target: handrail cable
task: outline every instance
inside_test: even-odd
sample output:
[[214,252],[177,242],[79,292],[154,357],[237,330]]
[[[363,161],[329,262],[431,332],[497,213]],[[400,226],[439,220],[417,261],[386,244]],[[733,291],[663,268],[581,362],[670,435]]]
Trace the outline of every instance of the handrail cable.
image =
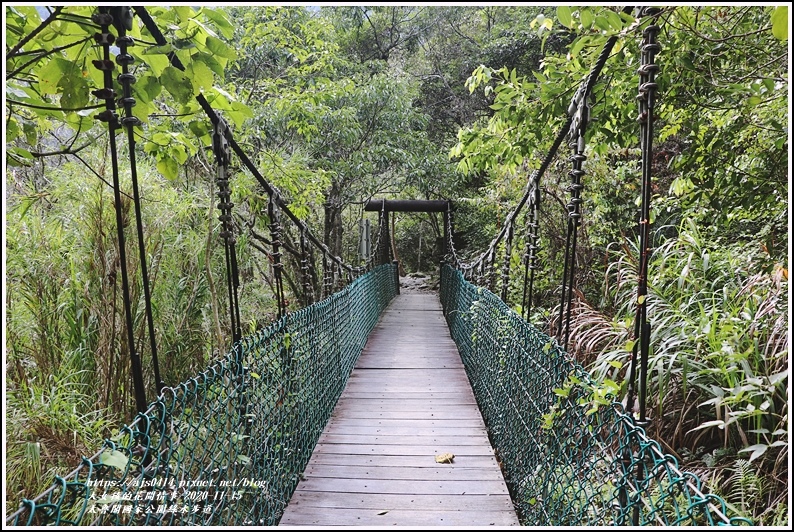
[[[272,195],[274,202],[301,231],[305,231],[307,238],[333,262],[351,274],[360,273],[361,269],[346,263],[340,257],[333,254],[326,244],[316,237],[302,220],[294,214],[287,204],[279,190],[265,179],[251,160],[238,144],[229,130],[227,130],[227,139],[232,149],[266,192]],[[144,6],[134,6],[133,9],[156,42],[160,46],[167,44],[165,37]],[[219,116],[202,93],[198,93],[195,98],[213,124],[217,123]],[[171,65],[183,72],[186,68],[174,52],[169,52],[167,55]]]
[[[599,78],[601,72],[610,56],[611,52],[618,40],[619,35],[611,35],[603,46],[595,64],[576,92],[568,109],[568,117],[561,127],[551,147],[544,158],[539,168],[532,172],[525,187],[525,191],[515,208],[506,218],[499,233],[493,238],[487,249],[469,264],[460,263],[464,269],[471,269],[490,256],[506,234],[509,226],[513,223],[528,200],[532,191],[532,184],[539,186],[541,178],[545,173],[556,155],[559,148],[569,133],[573,120],[573,116],[579,104],[592,90]],[[622,9],[623,13],[631,13],[634,8],[630,5]]]

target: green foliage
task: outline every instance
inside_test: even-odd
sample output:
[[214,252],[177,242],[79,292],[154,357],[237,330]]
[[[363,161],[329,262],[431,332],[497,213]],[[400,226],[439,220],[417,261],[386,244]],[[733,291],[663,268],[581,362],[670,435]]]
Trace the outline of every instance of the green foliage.
[[[679,235],[657,244],[649,268],[648,320],[652,323],[648,394],[658,438],[664,438],[672,449],[706,449],[733,448],[750,462],[761,461],[759,468],[767,474],[779,468],[787,453],[788,440],[787,421],[788,346],[786,309],[788,305],[786,271],[779,263],[768,273],[756,270],[764,258],[757,248],[742,244],[718,245],[691,222],[680,228]],[[612,253],[608,276],[608,296],[616,311],[613,319],[596,314],[579,314],[575,320],[575,351],[586,352],[588,345],[601,346],[591,367],[596,378],[615,374],[614,363],[626,364],[634,342],[632,328],[636,290],[636,251],[627,247]],[[776,483],[768,492],[772,498],[785,487]]]
[[[9,165],[30,165],[33,159],[51,153],[78,153],[91,144],[104,128],[93,117],[102,102],[91,97],[92,91],[105,87],[102,73],[91,62],[102,58],[101,47],[93,43],[96,26],[89,20],[95,9],[89,6],[72,6],[50,9],[50,17],[44,22],[35,7],[8,7],[8,46],[13,48],[7,59],[6,92],[6,122],[10,124],[7,142],[14,147],[6,152]],[[160,134],[158,139],[147,141],[147,152],[156,158],[158,170],[169,179],[174,179],[187,157],[195,155],[198,148],[195,142],[174,131],[188,129],[196,131],[203,145],[210,144],[204,117],[195,113],[199,110],[192,98],[201,92],[239,126],[251,111],[215,83],[222,79],[228,60],[236,58],[236,52],[216,34],[214,28],[229,37],[231,25],[223,12],[204,7],[196,10],[185,5],[172,9],[154,6],[150,11],[155,21],[166,35],[167,43],[161,46],[153,45],[151,36],[136,16],[129,34],[137,43],[128,50],[135,60],[133,94],[136,101],[134,115],[148,125],[147,138]],[[171,52],[188,67],[184,72],[169,64],[168,56]],[[53,132],[56,142],[52,150],[41,149],[52,142],[43,138],[44,132]],[[176,117],[178,122],[151,120],[161,116]],[[38,25],[44,27],[37,34],[31,33]],[[142,128],[136,128],[136,135],[144,135]],[[120,95],[120,86],[114,80],[114,87]],[[32,38],[22,41],[30,32]]]
[[[767,247],[782,253],[786,182],[786,79],[784,69],[785,46],[765,30],[772,8],[746,7],[729,9],[684,7],[665,12],[660,20],[669,28],[660,60],[661,68],[658,81],[663,94],[658,112],[659,138],[656,175],[661,178],[660,185],[677,197],[682,206],[702,215],[699,220],[716,222],[739,239],[762,232],[767,235]],[[451,156],[460,158],[459,169],[468,173],[485,171],[499,176],[515,168],[521,161],[545,150],[560,124],[569,98],[608,36],[618,34],[632,37],[650,22],[606,9],[584,7],[574,11],[564,7],[561,12],[566,27],[582,33],[570,44],[567,55],[548,54],[541,70],[533,73],[535,80],[526,80],[507,69],[476,68],[468,82],[471,91],[484,88],[484,94],[494,94],[494,117],[461,130]],[[594,123],[587,134],[588,146],[599,155],[636,145],[636,130],[631,117],[635,112],[636,78],[632,69],[622,66],[638,63],[637,52],[622,38],[615,47],[615,56],[608,64],[602,77],[610,82],[596,84],[597,97],[592,112]]]
[[[576,27],[584,34],[574,40],[567,55],[555,50],[544,57],[540,68],[523,76],[515,70],[480,65],[465,82],[471,92],[481,89],[485,96],[494,95],[491,107],[495,112],[487,121],[482,120],[460,130],[457,144],[450,152],[451,157],[460,158],[459,169],[465,173],[488,171],[497,177],[513,170],[526,159],[531,169],[536,168],[555,136],[564,119],[569,100],[594,61],[595,55],[609,36],[633,29],[637,26],[632,16],[603,9],[594,18],[589,7],[572,12],[569,7],[561,10],[568,27]],[[619,95],[607,93],[597,100],[593,108],[593,114],[608,112],[610,118],[621,115],[612,109],[613,104],[623,105]],[[540,14],[532,22],[539,32],[552,31],[553,20]],[[607,120],[603,129],[610,133],[606,142],[620,141],[621,129]],[[592,36],[589,29],[594,22],[601,30]],[[626,54],[625,47],[618,46],[619,57]],[[558,31],[565,36],[569,33],[568,29]],[[581,22],[574,25],[574,18]],[[585,46],[586,53],[580,53]]]
[[[788,177],[787,95],[789,78],[786,69],[787,7],[678,7],[661,10],[658,23],[662,26],[654,148],[651,221],[655,248],[650,270],[649,317],[652,327],[649,379],[657,433],[673,449],[731,449],[758,466],[765,478],[776,478],[787,457],[787,300],[788,272],[785,254]],[[625,380],[628,358],[633,346],[633,319],[636,302],[636,226],[639,195],[639,154],[636,121],[637,67],[639,34],[650,22],[603,7],[556,7],[556,28],[545,11],[530,22],[540,38],[558,33],[575,37],[563,53],[547,52],[539,69],[523,76],[520,71],[481,64],[466,81],[470,91],[490,99],[493,113],[461,129],[449,155],[458,162],[458,170],[483,183],[482,197],[499,189],[519,169],[536,167],[562,122],[571,97],[609,36],[620,37],[594,91],[591,123],[587,133],[583,219],[577,251],[577,273],[571,351],[591,365],[598,379]],[[569,197],[563,177],[570,165],[553,161],[542,182],[540,276],[534,287],[539,296],[532,306],[540,318],[559,296],[555,291],[561,276],[561,251],[566,239],[562,206]],[[505,186],[497,204],[491,196],[484,204],[513,206],[521,190]],[[511,284],[507,302],[520,300],[521,287]],[[775,480],[766,501],[773,500],[785,487]],[[499,223],[483,240],[499,230]]]
[[772,30],[773,35],[778,39],[784,41],[788,39],[788,6],[775,6],[771,14]]
[[[47,184],[40,193],[35,191],[36,179],[20,168],[6,175],[9,192],[6,249],[8,260],[6,323],[8,334],[8,401],[15,411],[6,418],[15,436],[9,443],[9,455],[39,463],[16,462],[15,471],[31,472],[6,478],[13,496],[25,485],[35,491],[34,481],[57,465],[71,467],[107,436],[107,423],[129,416],[131,405],[128,355],[124,343],[124,322],[112,195],[101,181],[74,178],[84,173],[76,163],[64,163],[59,167],[47,167]],[[145,163],[138,167],[144,210],[145,245],[150,261],[151,288],[161,373],[166,383],[174,383],[204,368],[209,358],[227,345],[228,325],[222,337],[213,320],[213,305],[223,314],[225,300],[209,289],[213,278],[219,285],[225,277],[225,264],[204,175],[195,187],[179,186],[165,181]],[[144,326],[138,258],[130,252],[138,241],[127,227],[127,242],[136,336],[142,337]],[[248,316],[274,316],[272,294],[253,292],[262,282],[244,282],[243,312]],[[241,247],[239,258],[242,271],[250,271],[257,259],[248,248]],[[150,354],[144,348],[145,381],[150,395],[154,387]],[[132,213],[129,201],[123,203],[123,218],[129,223]],[[122,173],[122,187],[129,194],[129,173]],[[207,213],[210,217],[210,247],[208,248]],[[46,384],[51,376],[58,379],[58,386]],[[101,164],[84,153],[87,163]],[[39,408],[38,404],[52,405],[52,410]]]
[[[225,345],[224,259],[217,240],[212,162],[204,155],[213,129],[193,97],[200,92],[233,125],[235,137],[296,213],[342,257],[356,257],[360,202],[371,197],[454,198],[456,245],[464,259],[478,256],[500,228],[564,120],[569,101],[609,36],[619,37],[595,91],[587,136],[583,217],[579,242],[571,351],[609,387],[556,386],[560,394],[578,396],[584,414],[624,388],[636,300],[636,235],[639,159],[636,96],[640,33],[651,21],[599,6],[514,6],[236,7],[159,6],[149,9],[168,42],[158,46],[136,16],[132,28],[135,114],[144,124],[135,128],[144,201],[145,248],[151,260],[158,342],[168,354],[160,362],[169,383],[198,370]],[[738,510],[765,514],[760,523],[781,523],[779,500],[787,455],[788,166],[788,6],[679,6],[662,9],[654,152],[651,219],[655,243],[647,302],[652,323],[650,400],[658,437],[681,456],[736,458],[735,475],[751,466],[764,489],[735,482],[729,498]],[[100,103],[90,93],[105,82],[91,61],[102,58],[87,5],[50,8],[6,7],[6,146],[8,202],[8,374],[15,413],[35,409],[25,394],[54,374],[64,382],[79,380],[85,410],[112,417],[126,414],[130,399],[126,380],[115,233],[105,150],[106,128],[93,119]],[[242,283],[240,297],[246,327],[254,333],[275,316],[266,197],[252,177],[231,166]],[[565,234],[570,163],[562,157],[550,166],[541,184],[539,267],[532,307],[532,322],[554,326]],[[406,265],[426,270],[442,232],[437,218],[410,215],[398,217],[395,246]],[[38,481],[53,459],[17,415],[11,487]],[[526,220],[520,215],[510,256],[497,245],[496,273],[509,261],[508,303],[521,311]],[[286,252],[286,282],[299,300],[299,261]],[[71,445],[96,440],[103,429],[90,423]],[[283,243],[296,250],[299,235],[287,227]],[[136,334],[143,337],[142,311],[136,306]],[[44,427],[61,413],[36,414]],[[169,64],[171,52],[187,67],[184,72]],[[123,212],[127,224],[132,212],[125,198]],[[122,170],[123,189],[129,193],[128,174]],[[137,272],[137,257],[128,257],[130,269]],[[550,427],[556,411],[552,407],[545,420]],[[134,301],[142,288],[133,280]]]
[[[28,500],[10,524],[81,524],[128,525],[138,523],[212,525],[218,523],[277,525],[367,338],[383,310],[396,293],[393,265],[383,265],[360,277],[344,289],[321,302],[289,314],[249,336],[204,371],[170,388],[112,437],[95,453],[80,460],[76,470],[56,478],[50,486],[66,496]],[[169,501],[187,505],[189,512],[160,512],[162,501],[143,496],[150,491],[152,477],[144,472],[145,456],[160,461],[174,475],[164,476],[159,471],[155,474],[169,491]],[[133,499],[140,512],[96,512],[96,505],[104,505],[126,497]],[[201,512],[205,500],[212,500],[213,512]],[[327,319],[343,310],[350,320]],[[64,392],[74,386],[69,382],[58,382]],[[216,489],[225,496],[215,498]],[[61,422],[74,420],[65,415]]]
[[5,479],[7,490],[6,502],[16,502],[19,496],[41,491],[49,485],[52,475],[60,474],[74,467],[84,455],[88,455],[102,443],[102,439],[115,424],[115,417],[110,415],[105,409],[97,408],[96,398],[90,386],[86,382],[88,378],[87,371],[70,372],[68,365],[59,372],[48,375],[31,375],[28,383],[9,382],[5,414],[7,446],[6,461],[8,468]]
[[680,471],[673,457],[661,452],[661,445],[648,437],[616,400],[621,387],[611,379],[595,380],[564,352],[554,340],[517,316],[494,293],[465,281],[461,272],[447,265],[442,269],[441,298],[450,328],[498,454],[522,522],[562,525],[624,525],[636,518],[643,525],[727,524],[726,518],[739,512],[726,512],[721,500],[710,495],[708,505],[693,501],[705,501],[696,476]]

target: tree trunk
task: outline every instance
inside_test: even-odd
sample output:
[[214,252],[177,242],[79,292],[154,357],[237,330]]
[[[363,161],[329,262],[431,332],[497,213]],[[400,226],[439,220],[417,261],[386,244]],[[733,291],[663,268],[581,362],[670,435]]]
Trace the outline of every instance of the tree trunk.
[[324,234],[323,241],[335,256],[341,257],[342,253],[342,236],[343,232],[342,221],[342,205],[340,195],[339,183],[334,181],[331,186],[326,195],[326,201],[324,205]]
[[[402,261],[401,262],[397,253],[397,249],[395,239],[395,221],[396,215],[392,211],[391,216],[391,228],[390,235],[391,239],[392,255],[398,264],[399,276],[405,277],[406,273]],[[389,216],[388,212],[386,216]]]

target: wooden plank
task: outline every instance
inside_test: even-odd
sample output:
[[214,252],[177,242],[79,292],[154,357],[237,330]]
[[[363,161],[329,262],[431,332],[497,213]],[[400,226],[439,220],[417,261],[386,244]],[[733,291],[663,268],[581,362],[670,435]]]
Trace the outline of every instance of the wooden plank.
[[386,344],[366,347],[372,353],[362,361],[373,360],[389,359],[404,362],[410,362],[424,359],[429,360],[447,359],[455,362],[463,368],[463,364],[459,357],[458,353],[447,346],[427,347],[423,346],[421,351],[416,351],[416,346],[418,342],[428,342],[420,338],[414,338],[410,344],[397,344],[390,342]]
[[352,526],[368,527],[413,526],[518,526],[517,520],[507,512],[501,511],[451,510],[443,509],[419,510],[409,509],[385,510],[371,509],[367,510],[339,508],[306,508],[298,515],[290,515],[280,524],[286,526]]
[[327,426],[344,424],[347,425],[359,425],[379,427],[414,427],[418,430],[442,426],[449,427],[480,427],[484,429],[484,422],[480,419],[457,419],[453,420],[439,419],[412,420],[410,419],[382,419],[360,418],[334,418],[332,417]]
[[456,460],[463,460],[465,455],[483,455],[488,456],[493,455],[493,450],[489,447],[478,445],[460,446],[454,446],[454,450],[449,448],[453,446],[438,445],[368,444],[350,444],[318,443],[315,448],[314,453],[348,454],[357,455],[379,455],[383,456],[394,455],[411,455],[435,457],[436,455],[451,452],[456,455]]
[[410,435],[376,434],[355,435],[341,434],[335,431],[331,433],[324,433],[317,443],[330,444],[361,444],[365,445],[376,444],[385,444],[394,445],[401,444],[424,445],[456,447],[465,446],[489,445],[488,439],[484,434],[479,436],[449,436],[417,434]]
[[414,368],[437,369],[435,368],[448,369],[456,368],[461,365],[459,360],[440,358],[424,358],[422,359],[414,359],[409,362],[397,359],[370,359],[361,363],[359,367],[363,369],[372,369],[388,367],[401,368]]
[[338,403],[337,408],[342,412],[346,412],[349,410],[356,411],[383,412],[387,411],[396,412],[431,412],[435,413],[460,411],[459,412],[465,413],[471,410],[472,403],[460,403],[452,404],[448,402],[444,404],[433,403],[429,401],[419,401],[406,399],[384,400],[369,400],[361,399],[353,400],[343,399]]
[[387,378],[363,377],[349,378],[347,385],[351,391],[378,391],[390,393],[399,392],[435,392],[456,391],[467,385],[467,382],[460,377],[446,379],[443,375],[439,375],[439,378],[413,379],[407,378],[403,379]]
[[444,382],[460,382],[468,384],[468,380],[465,374],[457,371],[444,371],[441,369],[433,371],[424,369],[402,368],[362,369],[358,367],[350,374],[350,380],[361,379],[365,379],[391,381],[403,381],[403,379],[407,379],[433,382],[443,375]]
[[437,410],[433,411],[428,410],[422,411],[417,410],[411,411],[364,411],[351,407],[347,407],[334,414],[334,418],[344,417],[368,419],[402,419],[421,420],[444,419],[456,420],[470,418],[468,412],[460,409]]
[[451,388],[441,383],[436,383],[431,386],[422,386],[418,384],[400,384],[396,383],[384,384],[376,384],[364,382],[349,382],[348,385],[352,391],[361,391],[372,390],[374,386],[379,391],[387,393],[408,392],[420,392],[424,391],[435,392],[442,392],[447,391]]
[[[391,466],[417,468],[438,468],[439,464],[435,462],[434,456],[421,455],[415,456],[388,456],[331,454],[319,453],[312,456],[309,467],[316,465],[364,466],[371,467],[387,463]],[[458,467],[499,469],[495,457],[484,455],[478,456],[456,456],[452,465]]]
[[[446,363],[453,364],[457,367],[464,367],[457,353],[447,352],[440,349],[433,352],[432,355],[414,356],[406,357],[403,351],[410,348],[401,348],[397,346],[381,347],[373,355],[360,362],[365,363],[378,362],[382,363],[407,364],[413,364],[413,366],[405,366],[404,369],[420,369],[426,367],[417,364]],[[357,369],[369,369],[365,366],[358,364]],[[386,366],[380,369],[392,369],[392,366]],[[444,369],[440,364],[436,369]],[[400,369],[400,365],[393,368]]]
[[[400,397],[389,399],[372,399],[360,398],[352,399],[342,396],[337,404],[337,408],[341,411],[365,411],[369,410],[380,411],[415,411],[420,412],[425,411],[432,412],[453,411],[458,410],[463,412],[471,411],[476,402],[472,402],[473,398],[461,394],[455,400],[435,401],[428,399],[412,399],[405,397]],[[468,417],[477,417],[470,414]]]
[[[433,324],[432,329],[419,329],[418,325],[412,327],[403,323],[399,326],[412,329],[410,338],[405,339],[395,338],[389,334],[393,326],[380,330],[376,329],[366,345],[368,355],[373,354],[378,354],[382,348],[397,346],[408,349],[420,355],[431,356],[438,350],[444,353],[451,353],[456,350],[454,345],[450,345],[445,335],[447,326],[443,320],[438,320],[437,324]],[[416,339],[421,339],[423,344],[417,344]]]
[[440,404],[476,404],[476,400],[472,394],[461,390],[454,392],[445,392],[431,393],[420,391],[413,392],[403,391],[391,393],[376,391],[362,391],[356,392],[350,391],[341,396],[339,401],[346,400],[355,401],[356,399],[369,400],[375,400],[379,399],[388,400],[413,400],[436,401]]
[[[459,355],[450,337],[436,296],[432,294],[405,294],[394,299],[371,335],[353,371],[280,523],[284,525],[317,526],[418,526],[519,525]],[[434,456],[450,452],[456,456],[452,464],[438,464]]]
[[367,400],[374,400],[378,399],[389,400],[410,400],[433,401],[443,402],[445,404],[461,404],[462,401],[472,401],[472,404],[476,403],[476,400],[470,391],[462,390],[439,392],[416,391],[412,392],[404,390],[392,393],[379,391],[366,390],[356,391],[347,390],[340,398],[340,401],[347,400],[354,401],[358,399]]
[[460,495],[444,495],[418,496],[414,495],[362,493],[350,494],[345,493],[296,491],[289,506],[320,508],[352,508],[380,510],[394,508],[411,508],[417,510],[472,511],[485,511],[492,509],[512,512],[514,507],[508,495],[476,495],[472,494]]
[[394,378],[360,377],[350,379],[347,385],[354,391],[362,389],[375,389],[385,391],[399,390],[416,391],[424,390],[431,391],[435,391],[454,390],[467,384],[467,381],[463,381],[458,378],[444,379],[444,382],[440,382],[440,378],[433,378],[411,379],[409,376],[404,379]]
[[[411,423],[401,426],[379,426],[375,427],[368,425],[354,425],[342,423],[327,426],[329,434],[344,435],[373,435],[396,436],[414,436],[418,434],[417,428]],[[449,427],[443,424],[435,428],[424,429],[421,433],[422,437],[433,436],[456,437],[471,437],[473,436],[487,438],[485,429],[478,427]]]
[[386,359],[405,362],[411,362],[419,360],[436,360],[441,359],[454,361],[460,365],[463,365],[458,353],[450,348],[441,346],[412,353],[408,357],[404,350],[410,350],[416,346],[414,341],[410,345],[403,345],[390,342],[387,345],[384,341],[384,344],[366,347],[371,354],[364,361],[371,359],[378,360]]
[[470,481],[448,480],[394,480],[335,478],[308,478],[299,482],[302,491],[358,493],[404,494],[423,495],[458,495],[473,494],[478,495],[501,494],[507,494],[507,490],[503,479],[495,481],[489,480]]
[[367,478],[385,480],[484,480],[503,481],[501,471],[492,467],[463,467],[456,464],[437,464],[437,467],[413,467],[389,465],[388,461],[383,464],[366,466],[362,465],[351,465],[347,466],[315,463],[309,466],[304,473],[304,478]]
[[[426,334],[418,334],[414,332],[409,340],[396,340],[393,338],[388,338],[385,330],[382,337],[377,337],[368,342],[366,346],[368,356],[382,354],[383,350],[397,351],[406,350],[418,356],[435,356],[438,354],[453,354],[456,350],[454,345],[449,345],[447,338],[438,338],[445,333],[445,324],[439,323],[437,330],[430,331]],[[422,340],[422,344],[417,343],[417,340]],[[391,349],[399,346],[400,349]],[[399,353],[405,355],[405,353]]]
[[403,396],[398,397],[359,397],[355,398],[341,397],[336,406],[347,404],[351,406],[361,405],[362,408],[382,407],[389,408],[402,408],[415,410],[423,406],[434,407],[453,406],[467,404],[476,404],[475,402],[465,403],[466,396],[459,396],[451,398],[427,398],[415,399]]

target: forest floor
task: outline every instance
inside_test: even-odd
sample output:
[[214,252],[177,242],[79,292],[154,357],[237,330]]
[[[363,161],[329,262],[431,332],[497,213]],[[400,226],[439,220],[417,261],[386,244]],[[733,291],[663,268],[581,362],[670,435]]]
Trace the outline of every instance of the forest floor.
[[438,291],[439,287],[439,282],[438,277],[427,273],[419,272],[408,273],[405,277],[400,277],[400,289],[411,292],[423,292]]

